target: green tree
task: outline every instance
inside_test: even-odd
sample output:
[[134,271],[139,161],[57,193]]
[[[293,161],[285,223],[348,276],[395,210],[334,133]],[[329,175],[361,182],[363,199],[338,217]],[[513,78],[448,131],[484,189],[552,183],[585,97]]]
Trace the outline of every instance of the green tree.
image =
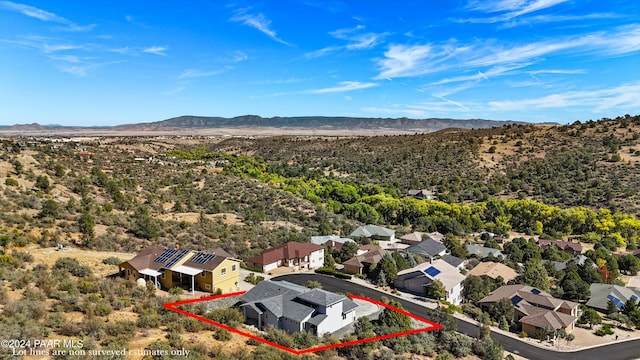
[[23,170],[24,170],[24,166],[23,165],[19,160],[15,160],[13,163],[15,173],[18,175],[21,175]]
[[519,283],[524,283],[533,287],[544,290],[548,290],[550,288],[550,284],[547,271],[540,260],[535,259],[531,259],[525,263],[524,268],[524,272],[515,280]]
[[41,212],[40,210],[39,217],[41,218],[45,218],[47,217],[55,219],[58,218],[59,214],[59,206],[57,202],[53,200],[49,199],[42,204]]
[[138,206],[135,211],[133,215],[134,225],[131,231],[137,236],[141,238],[148,239],[153,239],[157,238],[161,234],[161,230],[160,226],[156,220],[150,216],[149,212],[147,207],[143,206]]
[[78,221],[78,226],[80,231],[83,235],[84,240],[92,239],[94,235],[95,221],[94,217],[87,211],[83,211],[81,215],[79,216]]
[[434,280],[429,284],[425,287],[425,296],[432,299],[441,300],[445,298],[446,296],[446,289],[442,283],[438,280]]
[[597,311],[591,308],[585,308],[578,321],[581,324],[589,324],[591,330],[592,328],[593,330],[593,325],[596,325],[602,323],[602,319],[598,313],[597,312]]
[[509,298],[503,298],[489,308],[488,312],[491,317],[494,321],[499,322],[503,317],[510,320],[514,318],[514,306]]
[[339,256],[342,261],[348,260],[356,255],[358,249],[358,245],[354,242],[348,241],[343,244]]
[[47,193],[51,188],[50,182],[48,177],[45,175],[39,175],[41,176],[37,176],[35,184],[36,187],[40,189],[44,192]]
[[[397,311],[385,308],[378,319],[380,324],[376,333],[379,335],[384,335],[398,332],[407,331],[411,329],[411,318]],[[388,301],[388,305],[389,305],[398,309],[403,310],[402,305],[398,302],[392,299]]]

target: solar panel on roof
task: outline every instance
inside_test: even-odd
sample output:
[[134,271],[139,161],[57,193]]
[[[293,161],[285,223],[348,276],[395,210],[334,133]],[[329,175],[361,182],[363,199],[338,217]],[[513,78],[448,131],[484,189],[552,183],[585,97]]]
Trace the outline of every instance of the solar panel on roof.
[[199,252],[190,259],[191,262],[199,264],[203,264],[212,259],[216,256],[213,254]]
[[630,299],[636,302],[638,301],[638,297],[636,295],[632,295]]
[[516,295],[511,298],[512,305],[513,304],[515,306],[524,299],[518,295]]
[[178,253],[164,266],[169,267],[170,267],[177,263],[179,261],[191,251],[184,249]]
[[156,262],[164,263],[166,261],[179,250],[177,249],[165,249],[161,255],[157,256],[154,260]]
[[438,275],[441,271],[436,268],[432,266],[431,266],[425,270],[424,271],[426,274],[432,277],[434,277]]
[[540,294],[541,292],[541,291],[535,288],[534,288],[530,291],[534,294]]
[[622,308],[624,307],[624,303],[616,297],[610,294],[607,297],[607,298],[615,303],[618,308]]

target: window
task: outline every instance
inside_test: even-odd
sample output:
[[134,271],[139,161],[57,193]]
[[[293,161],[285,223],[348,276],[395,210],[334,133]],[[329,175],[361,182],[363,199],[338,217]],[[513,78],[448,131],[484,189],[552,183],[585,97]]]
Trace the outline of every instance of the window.
[[227,275],[226,274],[226,268],[222,268],[221,271],[221,276]]
[[346,314],[343,313],[342,316],[343,320],[347,319],[346,318]]
[[232,272],[235,272],[236,270],[236,266],[234,263],[232,266]]
[[206,290],[210,290],[211,286],[210,284],[205,284],[205,288]]
[[205,278],[203,277],[206,277],[206,273],[204,272],[205,271],[201,272],[200,276],[201,274],[201,277]]

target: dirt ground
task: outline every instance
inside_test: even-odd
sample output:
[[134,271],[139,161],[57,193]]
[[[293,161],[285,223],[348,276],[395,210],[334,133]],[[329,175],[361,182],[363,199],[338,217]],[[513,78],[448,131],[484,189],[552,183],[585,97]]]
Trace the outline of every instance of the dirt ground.
[[103,264],[103,260],[110,257],[116,257],[124,261],[132,258],[136,255],[133,253],[90,251],[67,247],[61,251],[55,247],[45,248],[40,248],[36,244],[23,249],[33,255],[35,264],[42,263],[52,267],[59,258],[67,257],[76,258],[81,264],[90,266],[96,276],[106,276],[114,273],[118,270],[116,266]]

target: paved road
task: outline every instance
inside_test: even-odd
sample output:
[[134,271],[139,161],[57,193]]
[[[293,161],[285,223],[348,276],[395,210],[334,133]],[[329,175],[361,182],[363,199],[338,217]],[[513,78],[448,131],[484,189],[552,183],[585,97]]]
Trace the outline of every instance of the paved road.
[[[560,352],[537,347],[507,336],[492,331],[491,336],[502,344],[504,349],[511,352],[532,360],[589,360],[594,359],[621,360],[640,359],[640,340],[636,340],[606,345],[590,349],[573,352]],[[309,280],[319,281],[323,285],[323,289],[334,292],[341,292],[364,296],[378,300],[382,295],[399,301],[406,310],[419,316],[429,318],[428,309],[415,303],[364,286],[325,275],[315,274],[288,274],[272,278],[276,280],[285,280],[297,284],[304,285]],[[461,319],[456,319],[458,331],[473,337],[478,335],[479,329],[475,324]]]

